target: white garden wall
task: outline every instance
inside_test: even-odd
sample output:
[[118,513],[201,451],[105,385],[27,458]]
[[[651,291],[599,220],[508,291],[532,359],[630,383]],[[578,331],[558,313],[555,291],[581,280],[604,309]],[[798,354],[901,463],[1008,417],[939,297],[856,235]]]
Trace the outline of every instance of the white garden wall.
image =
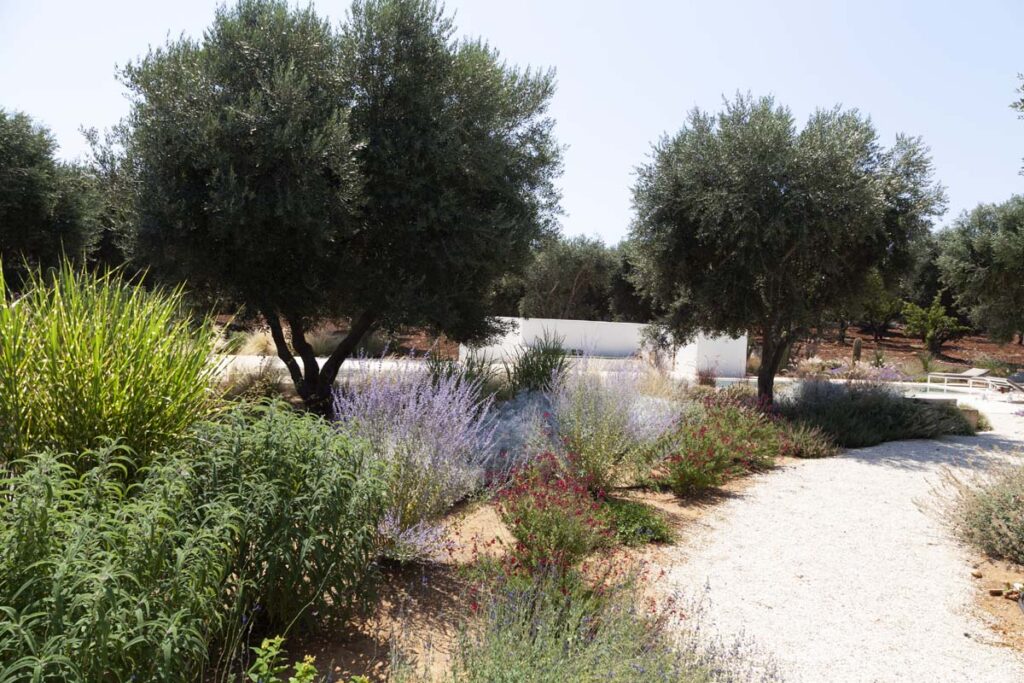
[[[560,338],[565,348],[581,351],[595,357],[625,358],[640,355],[644,324],[533,318],[503,318],[501,320],[515,324],[513,330],[489,345],[472,349],[498,362],[514,355],[520,348],[532,345],[546,335]],[[698,368],[714,369],[719,377],[744,377],[746,365],[746,335],[736,339],[725,337],[708,337],[700,335],[692,342],[679,349],[675,359],[673,375],[692,379]],[[472,350],[465,346],[460,346],[460,357],[464,358]]]

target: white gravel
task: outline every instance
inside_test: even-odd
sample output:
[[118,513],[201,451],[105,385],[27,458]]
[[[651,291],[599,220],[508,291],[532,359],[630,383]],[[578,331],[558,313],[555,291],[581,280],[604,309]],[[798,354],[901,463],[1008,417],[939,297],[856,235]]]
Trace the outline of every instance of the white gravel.
[[740,495],[718,506],[698,527],[689,543],[676,548],[666,564],[665,590],[687,592],[708,584],[711,616],[723,636],[751,635],[774,657],[787,681],[887,681],[941,683],[959,681],[995,683],[1024,681],[1024,660],[1013,651],[997,645],[973,608],[975,584],[965,550],[952,538],[940,517],[931,509],[944,466],[956,470],[980,467],[995,454],[1023,447],[1024,418],[1012,415],[1021,407],[991,402],[972,402],[990,417],[995,431],[979,437],[893,443],[845,452],[834,459],[804,462],[769,473]]

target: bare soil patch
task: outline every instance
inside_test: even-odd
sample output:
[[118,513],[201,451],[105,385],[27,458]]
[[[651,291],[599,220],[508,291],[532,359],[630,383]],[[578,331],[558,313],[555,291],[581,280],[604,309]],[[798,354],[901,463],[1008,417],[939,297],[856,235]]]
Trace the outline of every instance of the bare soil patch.
[[[980,556],[972,563],[973,569],[972,576],[977,584],[977,602],[999,643],[1024,653],[1024,613],[1015,599],[1007,599],[1006,594],[1012,591],[1014,584],[1024,584],[1024,567],[1010,562]],[[996,590],[1002,594],[995,595]]]

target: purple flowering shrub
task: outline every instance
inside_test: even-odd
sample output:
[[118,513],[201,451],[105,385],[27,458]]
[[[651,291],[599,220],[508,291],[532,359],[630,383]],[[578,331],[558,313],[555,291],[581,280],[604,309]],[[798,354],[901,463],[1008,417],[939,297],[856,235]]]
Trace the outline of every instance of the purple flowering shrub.
[[494,424],[490,414],[492,399],[481,395],[479,382],[454,373],[443,376],[432,376],[425,367],[410,361],[397,371],[383,372],[365,361],[360,365],[355,381],[335,395],[335,419],[345,431],[370,443],[375,457],[382,463],[388,490],[387,514],[381,528],[386,554],[405,560],[414,555],[414,546],[421,545],[424,556],[433,554],[439,540],[429,528],[456,503],[471,494],[481,485],[488,460],[492,455]]

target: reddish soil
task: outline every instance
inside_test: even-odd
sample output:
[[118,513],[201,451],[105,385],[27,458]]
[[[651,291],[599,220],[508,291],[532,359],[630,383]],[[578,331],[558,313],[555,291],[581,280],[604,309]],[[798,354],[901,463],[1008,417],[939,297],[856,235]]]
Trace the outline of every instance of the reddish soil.
[[984,557],[980,557],[973,563],[978,592],[977,602],[999,643],[1020,651],[1024,651],[1024,614],[1017,602],[1002,595],[992,595],[991,591],[1000,590],[1006,592],[1016,584],[1024,584],[1024,567],[1012,563]]
[[[882,351],[887,363],[906,366],[908,371],[920,371],[919,354],[925,351],[924,343],[918,338],[904,336],[902,329],[897,327],[881,341],[876,342],[870,333],[852,327],[847,333],[847,341],[843,344],[836,342],[833,336],[800,342],[792,351],[792,358],[815,356],[831,360],[847,360],[851,358],[854,339],[862,339],[862,359],[870,360],[875,350]],[[947,343],[936,360],[949,366],[956,366],[956,370],[969,368],[985,358],[1024,366],[1024,346],[1014,343],[999,344],[981,336],[969,336]]]
[[[471,611],[478,588],[473,569],[485,558],[500,558],[515,540],[491,504],[475,503],[453,512],[448,519],[449,538],[454,542],[448,556],[435,563],[386,568],[375,612],[354,621],[349,630],[320,637],[293,641],[288,648],[292,657],[298,659],[307,654],[314,655],[321,674],[332,672],[335,680],[347,680],[351,676],[364,675],[375,681],[387,681],[398,643],[402,655],[415,660],[415,670],[436,677],[443,674],[451,659],[459,628]],[[633,490],[617,491],[616,495],[645,502],[661,512],[681,543],[690,528],[719,503],[739,495],[757,480],[757,474],[730,480],[720,488],[700,497],[684,500],[667,493]],[[637,548],[620,548],[599,554],[587,562],[594,581],[634,573],[648,589],[658,577],[649,576],[645,570],[664,552],[664,546],[648,545]],[[802,461],[779,459],[776,466],[785,466]],[[644,590],[645,600],[653,600],[653,592]]]

